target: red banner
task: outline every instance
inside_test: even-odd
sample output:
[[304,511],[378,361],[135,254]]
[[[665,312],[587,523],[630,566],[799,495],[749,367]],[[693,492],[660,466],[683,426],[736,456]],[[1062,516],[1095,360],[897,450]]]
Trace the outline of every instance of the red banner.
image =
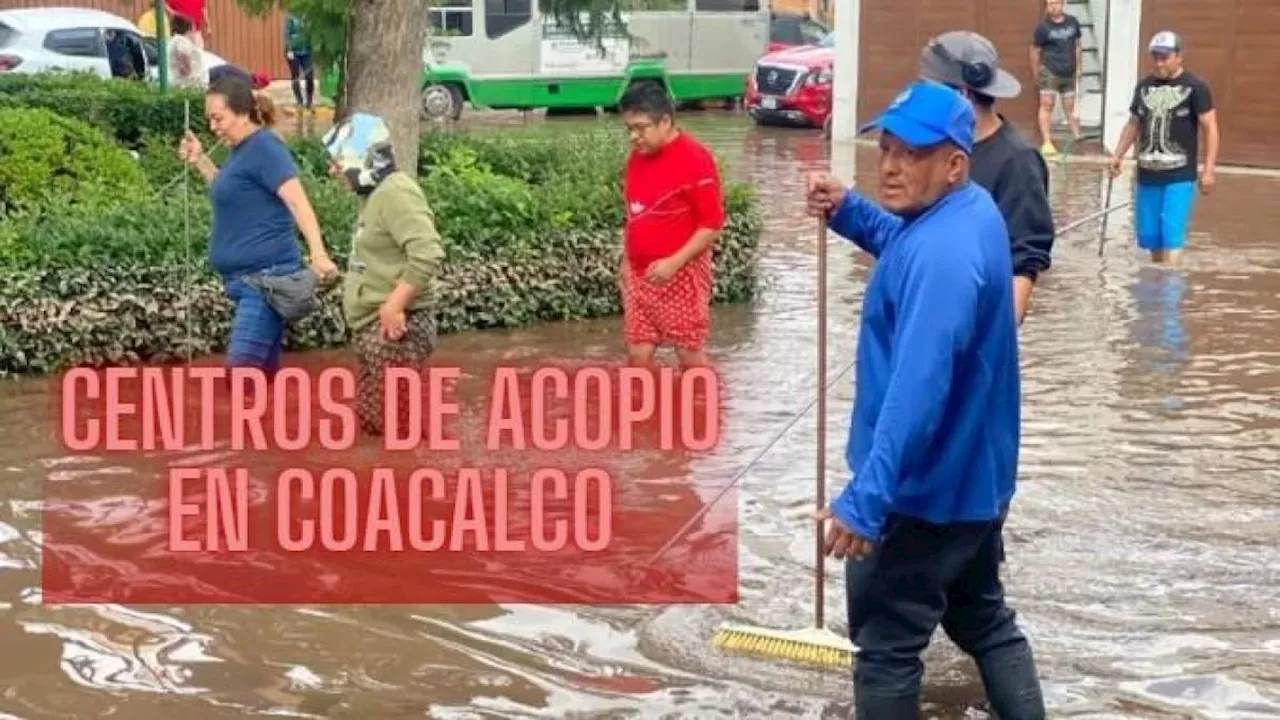
[[385,380],[385,407],[408,404],[407,420],[388,412],[384,437],[363,436],[356,421],[356,372],[348,367],[287,368],[269,378],[258,370],[199,366],[76,369],[58,378],[57,432],[70,452],[121,458],[128,471],[104,480],[47,483],[43,516],[43,587],[45,603],[605,603],[609,604],[732,603],[737,599],[736,498],[731,490],[709,509],[705,502],[732,478],[697,478],[691,464],[719,444],[722,423],[720,378],[710,369],[644,369],[563,363],[544,367],[499,367],[482,377],[454,367],[391,370]]

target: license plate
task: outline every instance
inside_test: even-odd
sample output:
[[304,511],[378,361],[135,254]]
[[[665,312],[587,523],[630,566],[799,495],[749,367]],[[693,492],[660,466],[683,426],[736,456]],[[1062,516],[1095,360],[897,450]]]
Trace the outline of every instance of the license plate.
[[761,98],[761,107],[768,110],[773,110],[777,108],[778,104],[778,99],[775,97],[765,96]]

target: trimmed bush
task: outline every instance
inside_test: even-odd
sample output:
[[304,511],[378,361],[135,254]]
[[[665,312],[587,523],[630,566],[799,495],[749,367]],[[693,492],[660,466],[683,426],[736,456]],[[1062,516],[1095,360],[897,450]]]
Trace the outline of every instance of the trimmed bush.
[[0,194],[0,216],[58,205],[60,210],[70,205],[88,205],[96,208],[106,201],[128,200],[141,197],[150,186],[143,171],[127,152],[114,145],[108,137],[89,124],[42,109],[20,108],[0,109]]
[[199,131],[206,128],[203,119],[204,98],[201,92],[189,90],[173,90],[166,94],[149,84],[104,78],[92,73],[65,73],[17,74],[0,74],[0,108],[11,107],[45,108],[67,118],[77,118],[97,127],[119,142],[132,148],[148,133],[171,137],[180,137],[184,128],[184,102],[191,101],[192,125]]
[[[204,181],[193,175],[189,237],[182,203],[181,174],[170,135],[160,132],[141,135],[139,168],[147,169],[153,193],[109,203],[69,205],[63,212],[0,218],[0,375],[56,371],[71,365],[171,360],[222,352],[229,327],[230,306],[206,259],[210,214]],[[448,254],[444,275],[435,293],[442,332],[519,326],[538,321],[588,319],[620,312],[617,283],[622,215],[620,182],[625,149],[616,135],[572,134],[543,139],[509,131],[502,137],[479,134],[428,135],[423,142],[422,180]],[[729,225],[715,249],[715,302],[741,302],[755,295],[757,241],[762,221],[748,186],[726,184]],[[292,141],[331,254],[344,267],[357,210],[356,197],[324,176],[326,162],[317,140]],[[292,350],[334,347],[347,341],[338,287],[325,293],[321,311],[291,329],[286,344]]]
[[[231,311],[220,282],[204,268],[190,274],[182,266],[112,268],[108,274],[96,268],[42,270],[19,274],[0,272],[0,375],[57,371],[69,366],[172,361],[184,358],[189,349],[194,358],[223,351],[230,325]],[[448,262],[441,283],[434,291],[441,334],[477,329],[520,326],[539,321],[579,320],[615,315],[621,311],[617,288],[618,248],[613,236],[598,233],[558,235],[539,257],[515,261],[500,257],[484,261]],[[737,222],[717,247],[715,302],[741,302],[751,298],[756,285],[754,266],[756,226]],[[290,329],[285,345],[290,350],[333,348],[347,342],[339,287],[324,292],[321,310]]]
[[[456,134],[443,141],[431,134],[423,142],[430,152],[419,175],[451,261],[484,260],[499,255],[513,260],[540,256],[557,234],[580,232],[603,232],[617,245],[624,216],[619,178],[624,157],[615,139],[597,132],[581,132],[548,140],[517,136],[497,139],[482,135]],[[184,231],[181,172],[174,150],[157,137],[142,153],[141,165],[161,173],[151,184],[157,189],[153,196],[134,202],[67,211],[0,224],[0,267],[38,269],[82,267],[84,263],[165,265],[184,263],[189,250],[201,264],[207,251],[210,211],[203,180],[192,175],[190,249]],[[323,175],[324,162],[318,141],[309,139],[291,143],[303,172],[303,180],[332,256],[341,266],[347,254],[357,208],[356,198]],[[730,183],[725,186],[730,217],[754,212],[754,198],[748,186]],[[523,171],[524,163],[507,155],[507,147],[528,157],[547,156],[536,171]],[[19,243],[21,237],[39,238],[39,242]]]

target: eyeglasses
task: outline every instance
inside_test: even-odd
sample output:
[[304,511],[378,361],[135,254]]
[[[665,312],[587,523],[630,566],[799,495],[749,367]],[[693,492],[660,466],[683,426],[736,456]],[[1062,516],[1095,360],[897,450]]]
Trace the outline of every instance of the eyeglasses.
[[642,121],[638,122],[625,124],[625,129],[628,134],[641,134],[650,129],[656,126],[656,124],[650,121]]

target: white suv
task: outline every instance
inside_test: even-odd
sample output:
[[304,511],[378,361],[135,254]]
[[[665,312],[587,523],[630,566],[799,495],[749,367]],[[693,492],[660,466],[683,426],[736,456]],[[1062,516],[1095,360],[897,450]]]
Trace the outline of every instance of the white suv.
[[[54,71],[90,71],[105,77],[112,77],[107,48],[108,31],[122,32],[138,41],[144,48],[149,77],[157,77],[157,52],[155,39],[143,37],[136,25],[118,15],[90,8],[30,8],[0,11],[0,72],[34,73]],[[205,51],[205,66],[208,70],[226,63],[222,58]]]

